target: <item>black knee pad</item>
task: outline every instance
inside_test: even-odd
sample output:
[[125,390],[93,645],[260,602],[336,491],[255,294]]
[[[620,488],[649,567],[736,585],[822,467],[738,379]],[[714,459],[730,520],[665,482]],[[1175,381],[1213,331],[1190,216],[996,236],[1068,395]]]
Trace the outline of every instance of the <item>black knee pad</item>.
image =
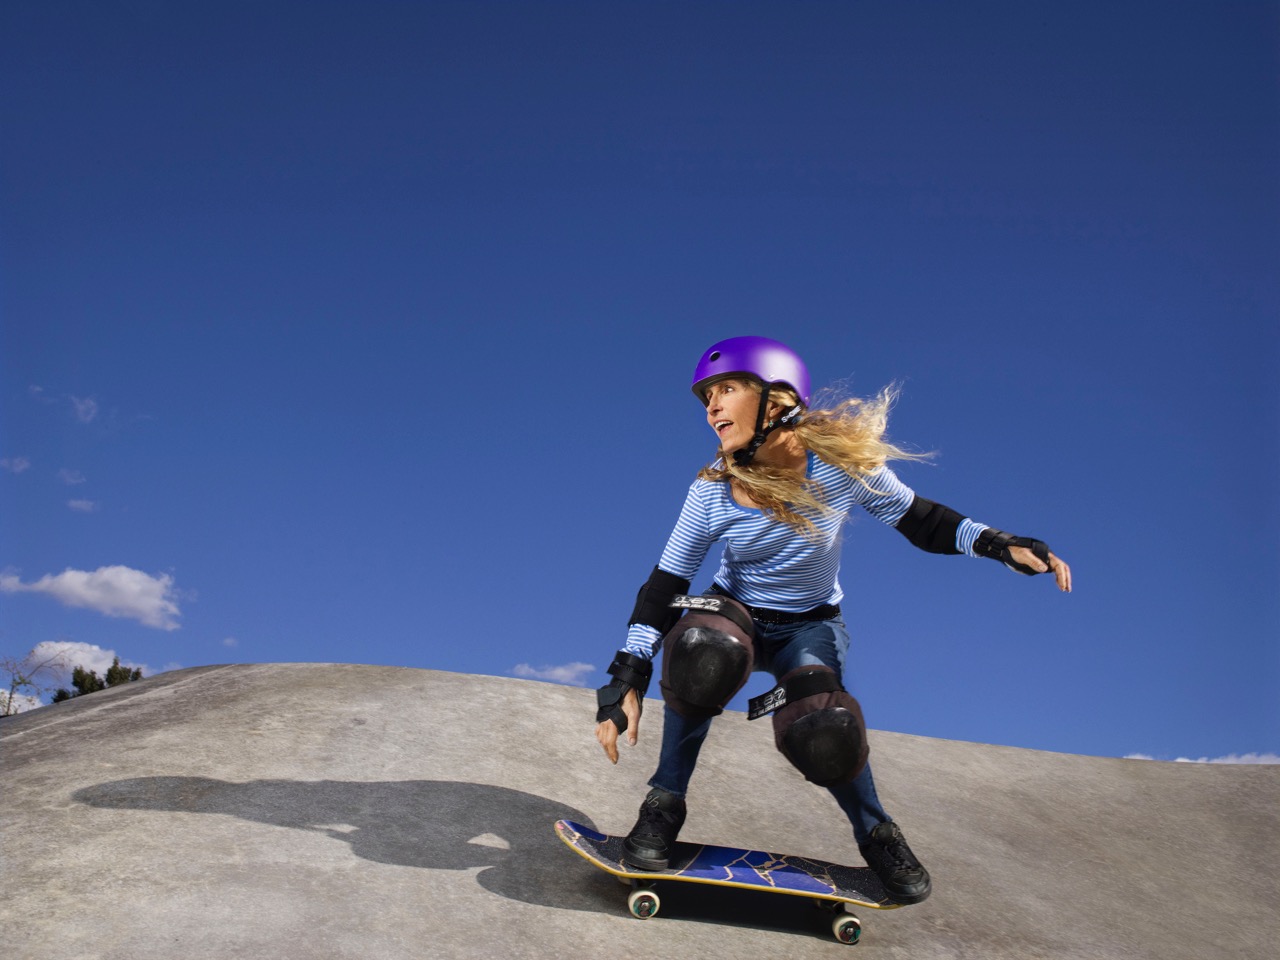
[[[834,786],[852,781],[866,765],[869,751],[862,712],[857,700],[844,690],[834,672],[824,667],[811,667],[796,671],[782,679],[784,684],[790,679],[806,682],[812,689],[814,680],[826,680],[828,689],[789,701],[773,715],[776,748],[810,781],[822,786]],[[818,674],[830,674],[829,678]]]
[[666,703],[684,717],[693,718],[718,715],[737,692],[745,685],[753,666],[753,649],[750,635],[738,622],[720,614],[695,610],[686,614],[667,635],[662,644],[663,656],[661,687]]

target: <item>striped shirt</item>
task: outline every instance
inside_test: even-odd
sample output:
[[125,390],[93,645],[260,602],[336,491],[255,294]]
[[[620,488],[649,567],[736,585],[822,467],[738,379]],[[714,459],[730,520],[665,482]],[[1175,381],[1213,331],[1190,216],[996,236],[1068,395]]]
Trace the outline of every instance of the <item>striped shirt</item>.
[[[733,499],[729,483],[695,479],[657,566],[665,571],[693,581],[713,544],[722,540],[725,546],[715,581],[734,597],[749,605],[791,612],[803,612],[825,604],[838,604],[844,597],[839,581],[840,531],[853,508],[859,505],[882,522],[895,527],[909,508],[915,495],[887,466],[859,479],[809,453],[807,476],[819,486],[821,498],[832,510],[815,520],[819,536],[810,537],[759,509],[741,506]],[[651,659],[661,635],[657,629],[641,623],[629,627],[625,650],[635,655]],[[985,526],[965,518],[957,530],[956,549],[973,557],[972,546]]]

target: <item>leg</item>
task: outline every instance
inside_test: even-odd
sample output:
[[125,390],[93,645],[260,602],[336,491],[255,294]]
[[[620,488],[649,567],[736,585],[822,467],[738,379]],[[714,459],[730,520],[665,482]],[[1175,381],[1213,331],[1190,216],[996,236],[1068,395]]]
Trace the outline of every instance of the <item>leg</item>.
[[877,795],[869,762],[851,782],[827,788],[850,820],[856,841],[860,847],[868,842],[875,827],[891,819],[884,810]]
[[758,634],[757,646],[759,667],[769,670],[777,678],[796,669],[809,666],[826,666],[842,676],[850,641],[847,629],[841,618],[826,621],[813,621],[781,625],[756,623]]
[[673,846],[686,817],[685,795],[702,745],[709,731],[713,717],[708,716],[698,719],[686,718],[669,706],[665,706],[663,736],[658,767],[649,783],[652,788],[642,803],[637,821],[623,843],[627,863],[640,869],[659,870],[667,867]]
[[665,706],[663,735],[658,767],[649,782],[650,786],[681,798],[685,796],[703,743],[708,735],[713,718],[689,719],[684,717],[669,706]]
[[[929,896],[932,887],[929,874],[912,853],[901,830],[885,811],[877,795],[870,765],[866,763],[851,781],[827,787],[850,821],[860,851],[868,865],[882,881],[890,897],[900,903],[919,903]],[[849,640],[842,621],[835,621],[770,628],[771,642],[761,644],[764,660],[779,678],[789,671],[811,666],[824,666],[841,675]]]
[[686,814],[685,797],[700,751],[713,719],[750,675],[753,654],[743,608],[741,622],[725,613],[692,611],[680,620],[663,639],[663,671],[661,685],[665,703],[663,736],[658,767],[650,781],[651,790],[643,802],[637,822],[624,841],[626,861],[639,868],[655,870],[665,868]]
[[849,784],[863,771],[869,753],[860,703],[845,690],[840,677],[849,638],[842,622],[838,619],[785,625],[771,630],[770,644],[766,651],[770,668],[786,691],[786,704],[775,712],[772,721],[776,746],[809,781],[825,787]]

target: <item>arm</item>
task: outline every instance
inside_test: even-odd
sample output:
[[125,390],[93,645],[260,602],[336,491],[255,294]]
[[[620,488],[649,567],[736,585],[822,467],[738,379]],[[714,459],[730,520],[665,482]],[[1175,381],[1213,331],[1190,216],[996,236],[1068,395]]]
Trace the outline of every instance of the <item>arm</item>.
[[637,741],[643,698],[652,674],[652,659],[665,635],[675,624],[682,612],[668,605],[676,595],[688,592],[712,542],[707,525],[705,508],[698,496],[696,482],[690,489],[679,517],[657,565],[639,591],[629,622],[626,646],[616,654],[608,671],[612,680],[597,692],[598,707],[596,735],[611,762],[618,762],[617,741],[619,735],[629,730],[628,740],[633,746]]
[[1061,591],[1070,592],[1071,586],[1070,570],[1067,564],[1055,556],[1043,541],[1033,538],[1015,536],[970,520],[948,507],[915,495],[911,505],[895,526],[914,545],[929,552],[944,554],[963,553],[962,545],[967,539],[972,555],[998,560],[1017,572],[1027,575],[1053,572]]
[[679,516],[662,552],[657,565],[641,589],[631,616],[624,651],[651,660],[662,638],[678,618],[680,611],[671,611],[666,607],[674,595],[687,593],[713,542],[708,523],[706,506],[699,495],[699,484],[695,482],[689,490]]
[[973,545],[983,530],[987,529],[984,525],[964,517],[950,508],[919,496],[898,478],[891,468],[884,466],[863,479],[859,478],[860,488],[854,487],[857,502],[876,518],[899,531],[914,545],[928,552],[940,554],[964,554],[975,556]]
[[[661,639],[675,624],[681,614],[681,610],[671,608],[670,603],[677,594],[687,593],[691,585],[690,580],[676,576],[655,566],[649,578],[641,587],[629,622],[632,629],[639,625],[648,629],[644,636],[656,634],[658,638],[649,649],[649,657],[634,653],[629,649],[619,650],[607,671],[613,679],[597,691],[597,724],[616,726],[615,736],[638,724],[642,701],[652,675],[652,655]],[[628,712],[629,700],[634,701],[635,713]]]

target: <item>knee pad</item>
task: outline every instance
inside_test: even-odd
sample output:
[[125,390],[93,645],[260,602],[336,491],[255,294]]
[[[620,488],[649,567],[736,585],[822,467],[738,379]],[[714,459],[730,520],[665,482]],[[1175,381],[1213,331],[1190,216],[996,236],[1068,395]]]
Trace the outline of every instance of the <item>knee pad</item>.
[[773,715],[776,747],[809,781],[828,787],[850,782],[861,772],[867,761],[869,750],[866,739],[864,719],[858,701],[843,688],[835,672],[825,667],[805,667],[783,677],[783,684],[801,694],[793,699],[789,694],[786,704]]
[[[729,617],[717,612],[691,609],[663,639],[663,666],[660,686],[666,703],[687,719],[718,715],[737,692],[745,685],[753,666],[752,638],[742,624],[744,617]],[[750,616],[745,614],[745,624],[750,624]]]

